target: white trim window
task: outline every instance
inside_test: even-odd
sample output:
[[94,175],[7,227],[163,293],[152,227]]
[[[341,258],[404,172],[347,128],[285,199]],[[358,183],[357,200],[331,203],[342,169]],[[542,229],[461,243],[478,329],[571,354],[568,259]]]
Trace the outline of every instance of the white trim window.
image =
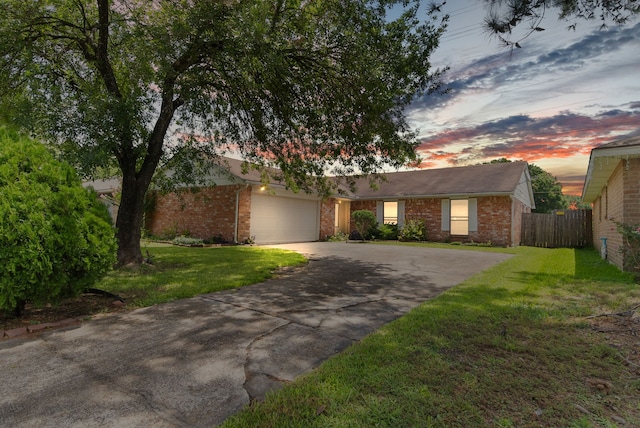
[[377,220],[379,224],[396,224],[400,227],[402,227],[404,223],[404,213],[405,201],[377,201],[376,212]]
[[383,224],[398,224],[398,201],[383,201]]
[[459,235],[463,236],[469,234],[469,204],[467,199],[463,199],[459,200],[450,200],[450,231],[452,235]]
[[477,213],[477,199],[443,199],[441,205],[442,218],[441,225],[442,231],[449,231],[451,235],[462,236],[467,236],[470,232],[474,232],[478,230]]

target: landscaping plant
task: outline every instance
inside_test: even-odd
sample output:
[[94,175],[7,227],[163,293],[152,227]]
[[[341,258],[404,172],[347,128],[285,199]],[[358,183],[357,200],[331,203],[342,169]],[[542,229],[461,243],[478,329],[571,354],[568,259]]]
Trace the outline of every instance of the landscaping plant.
[[359,235],[360,239],[364,241],[371,236],[371,229],[375,227],[377,223],[376,217],[371,211],[367,210],[355,210],[351,215],[354,221],[355,227]]
[[378,230],[379,238],[383,240],[397,240],[398,238],[399,229],[397,224],[379,224],[377,230]]
[[426,226],[424,220],[418,219],[408,219],[405,223],[399,234],[399,240],[404,241],[426,241],[427,237],[427,233]]
[[617,231],[622,235],[623,241],[623,245],[620,249],[623,256],[625,269],[636,273],[636,275],[640,275],[640,225],[631,225],[613,220],[615,221]]
[[82,187],[80,179],[70,165],[55,160],[43,145],[4,128],[0,128],[0,241],[0,309],[20,315],[26,302],[42,303],[75,295],[91,286],[111,268],[116,260],[116,244],[114,232],[107,209],[98,199],[96,193]]

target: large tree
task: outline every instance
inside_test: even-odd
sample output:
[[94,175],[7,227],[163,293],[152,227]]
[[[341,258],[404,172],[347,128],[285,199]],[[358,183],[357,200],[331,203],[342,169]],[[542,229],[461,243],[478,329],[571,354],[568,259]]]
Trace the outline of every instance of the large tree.
[[[531,180],[535,206],[535,212],[540,213],[549,213],[555,210],[568,208],[569,204],[569,199],[564,196],[562,192],[562,185],[554,175],[532,163],[528,163],[528,170]],[[506,163],[512,161],[504,157],[484,163]]]
[[121,264],[141,262],[140,242],[144,197],[164,156],[187,161],[187,178],[193,178],[194,151],[213,156],[230,147],[252,161],[277,166],[291,188],[307,190],[322,184],[322,177],[330,166],[333,173],[373,173],[385,165],[400,166],[414,159],[417,142],[405,119],[404,109],[417,95],[436,89],[440,72],[431,68],[429,58],[445,28],[447,16],[438,17],[435,5],[422,17],[418,16],[420,1],[362,0],[93,0],[4,0],[0,13],[0,77],[2,93],[12,96],[2,101],[9,120],[25,125],[54,143],[87,175],[118,169],[122,177],[122,192],[117,222],[118,260]]
[[[544,31],[544,26],[542,22],[548,12],[557,13],[559,19],[567,22],[569,29],[575,29],[579,21],[589,21],[598,20],[603,28],[611,24],[624,24],[640,12],[640,3],[636,0],[483,0],[489,5],[490,10],[485,20],[484,26],[487,31],[498,38],[505,46],[519,48],[522,40],[537,32]],[[516,28],[521,30],[516,32]]]
[[562,185],[555,176],[534,164],[529,164],[529,173],[531,177],[532,189],[533,189],[535,205],[536,205],[535,212],[542,213],[549,213],[555,210],[568,208],[568,204],[562,193]]

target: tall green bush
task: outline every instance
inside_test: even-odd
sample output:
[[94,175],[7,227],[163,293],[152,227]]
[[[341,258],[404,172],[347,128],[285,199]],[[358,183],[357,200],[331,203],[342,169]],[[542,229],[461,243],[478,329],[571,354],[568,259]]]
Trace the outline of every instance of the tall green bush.
[[377,225],[377,219],[375,215],[371,211],[367,210],[355,210],[351,215],[354,221],[355,227],[361,239],[364,240],[369,238],[371,234],[371,229]]
[[83,188],[80,180],[71,166],[55,160],[43,145],[0,126],[0,234],[0,309],[19,315],[27,301],[39,304],[75,295],[94,283],[115,264],[116,244],[113,228],[106,207],[99,201],[95,192]]

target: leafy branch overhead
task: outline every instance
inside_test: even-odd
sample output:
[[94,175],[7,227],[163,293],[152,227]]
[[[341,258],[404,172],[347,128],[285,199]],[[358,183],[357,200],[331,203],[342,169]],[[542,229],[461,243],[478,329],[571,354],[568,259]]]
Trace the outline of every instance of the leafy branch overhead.
[[[486,31],[497,38],[504,46],[514,48],[521,48],[521,42],[533,34],[544,30],[542,22],[547,12],[551,10],[558,12],[558,19],[569,22],[568,29],[575,30],[578,20],[586,21],[599,20],[602,28],[606,28],[609,24],[623,24],[629,21],[632,17],[640,12],[640,6],[636,0],[615,0],[609,1],[587,0],[484,0],[491,7],[484,23]],[[516,33],[516,27],[522,30]]]
[[291,189],[311,191],[328,186],[321,178],[330,168],[334,174],[373,173],[385,166],[398,167],[416,158],[416,139],[405,118],[404,108],[416,97],[437,89],[442,70],[432,69],[429,59],[446,27],[448,16],[440,16],[436,6],[423,11],[419,1],[359,0],[256,0],[168,2],[89,0],[6,0],[0,11],[0,85],[4,119],[29,129],[58,146],[61,154],[78,166],[86,177],[117,171],[122,177],[122,198],[117,221],[120,263],[140,262],[139,241],[144,197],[158,168],[166,170],[171,159],[186,161],[186,173],[175,175],[193,183],[207,173],[207,160],[214,160],[229,149],[260,166],[276,166],[283,173],[281,178]]

